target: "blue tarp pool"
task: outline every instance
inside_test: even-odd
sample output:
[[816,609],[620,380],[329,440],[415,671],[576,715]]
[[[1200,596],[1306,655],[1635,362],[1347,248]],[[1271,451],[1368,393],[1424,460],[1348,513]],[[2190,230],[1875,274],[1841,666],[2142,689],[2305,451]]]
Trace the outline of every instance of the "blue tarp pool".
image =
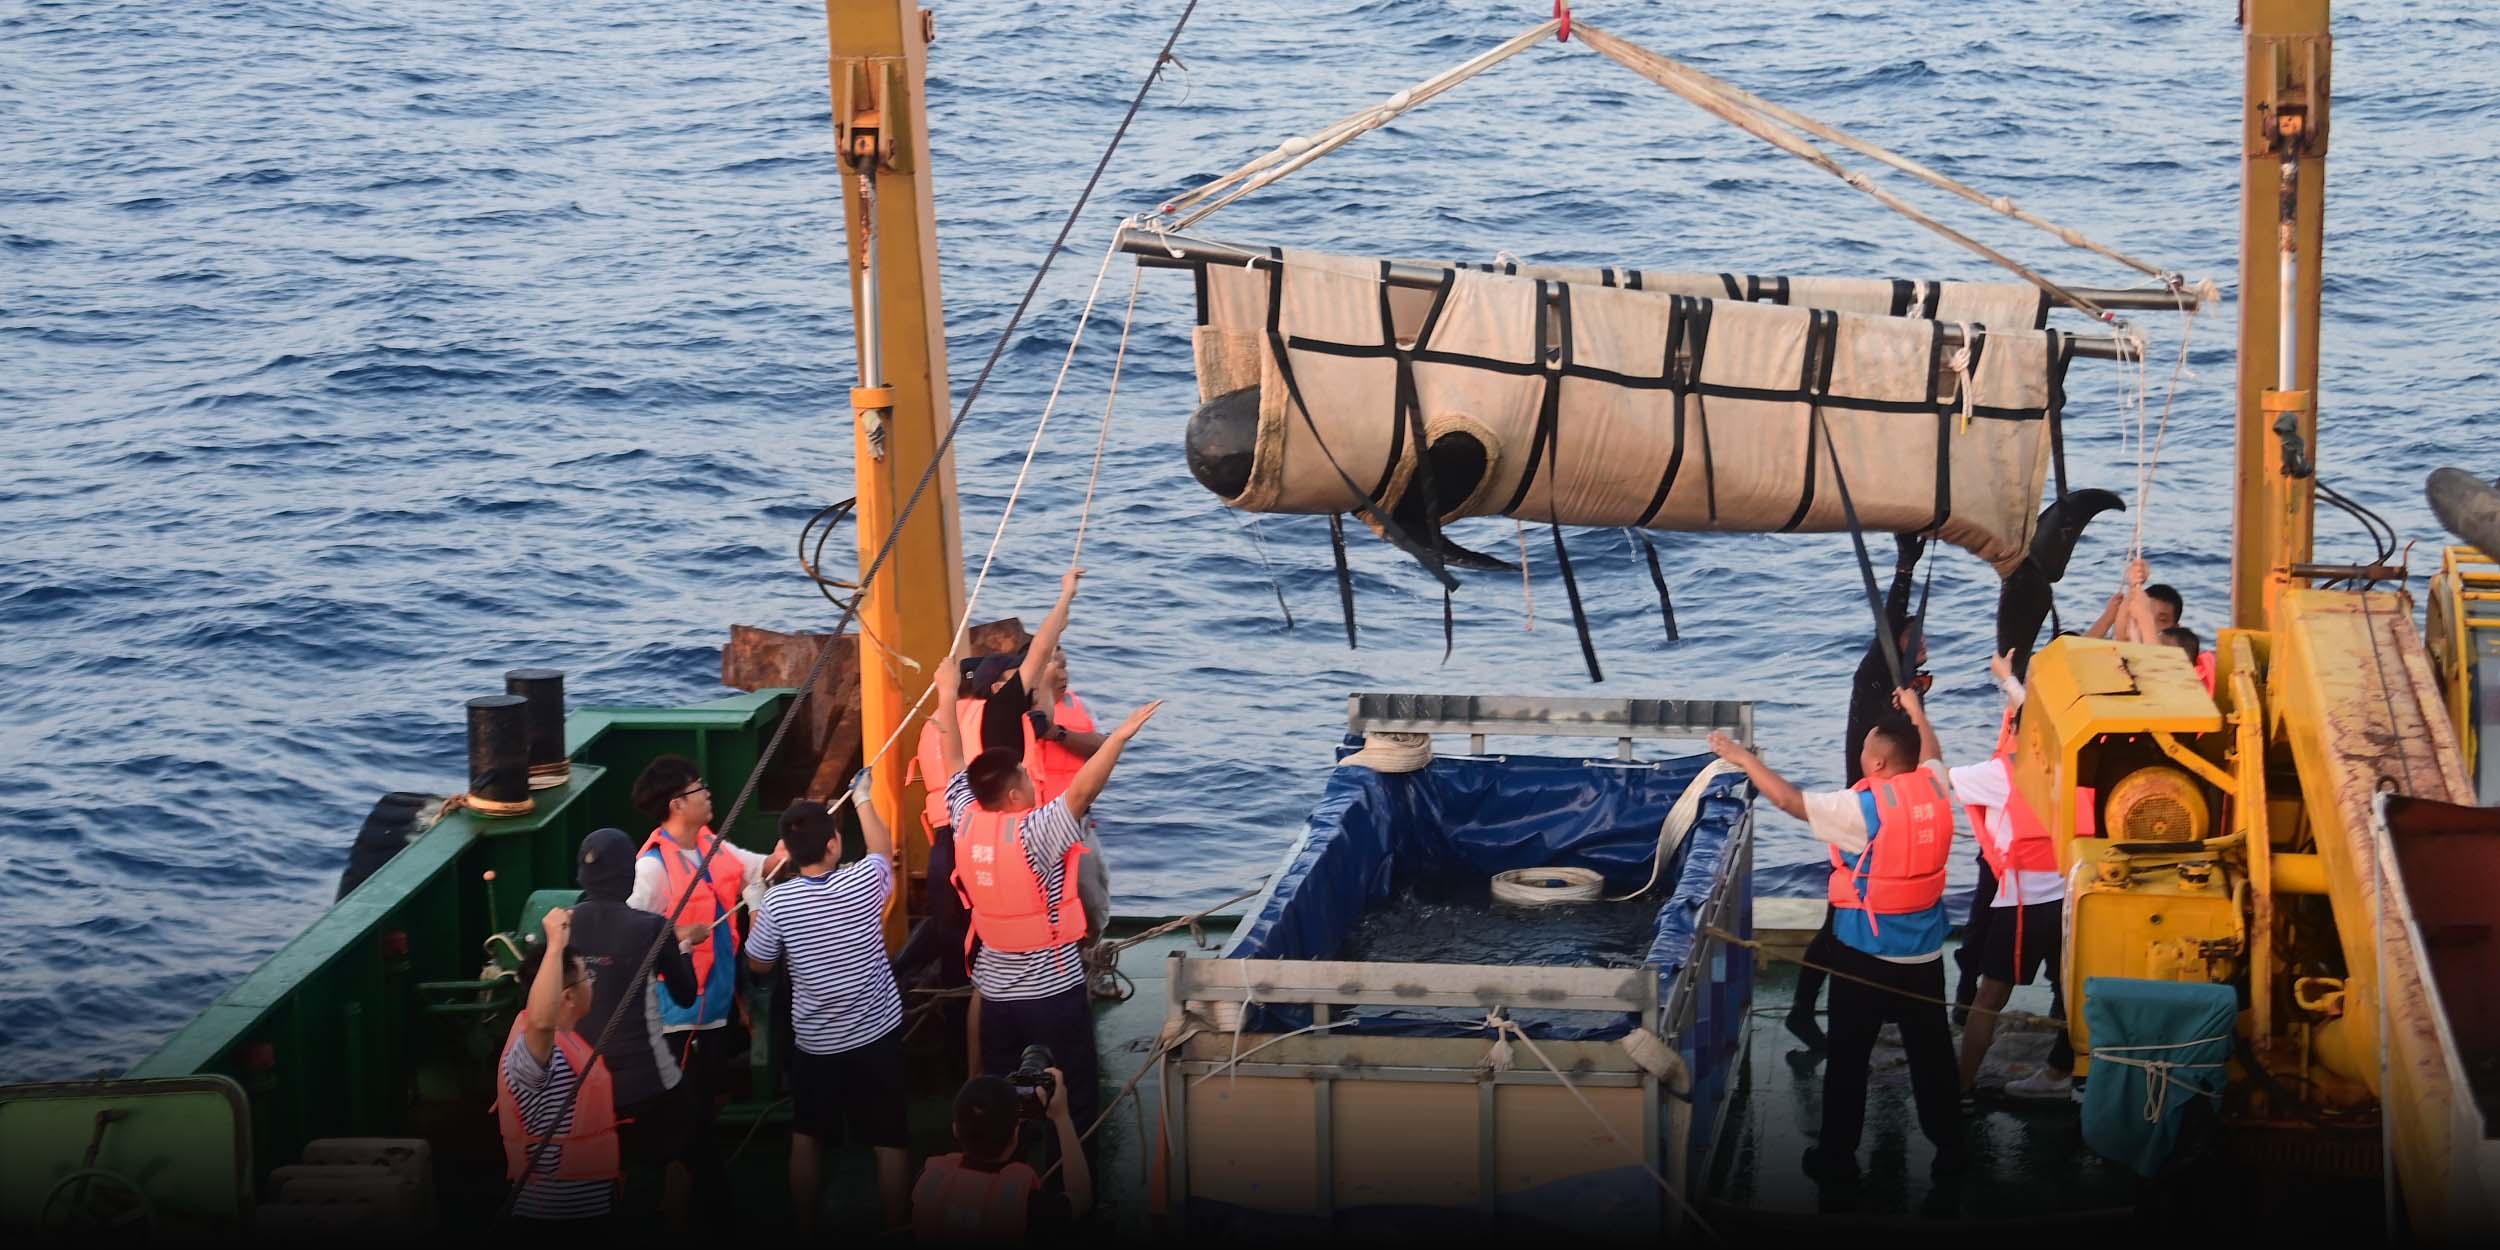
[[[1610,893],[1637,888],[1649,875],[1663,818],[1711,759],[1706,754],[1647,763],[1510,755],[1437,759],[1418,773],[1384,774],[1363,767],[1341,767],[1332,775],[1305,828],[1249,917],[1222,953],[1227,958],[1335,959],[1363,916],[1412,882],[1464,878],[1483,881],[1502,871],[1541,867],[1583,867],[1603,874]],[[1660,875],[1654,931],[1644,963],[1657,970],[1663,998],[1694,950],[1698,915],[1721,879],[1731,834],[1746,814],[1753,791],[1742,777],[1731,773],[1711,780],[1694,825]],[[1463,1021],[1393,1012],[1365,1025],[1364,1032],[1455,1035],[1472,1031]],[[1533,1034],[1560,1038],[1619,1036],[1628,1022],[1581,1017],[1577,1022],[1532,1021]],[[1308,1015],[1271,1007],[1254,1027],[1298,1028]],[[1506,963],[1496,949],[1473,962]]]

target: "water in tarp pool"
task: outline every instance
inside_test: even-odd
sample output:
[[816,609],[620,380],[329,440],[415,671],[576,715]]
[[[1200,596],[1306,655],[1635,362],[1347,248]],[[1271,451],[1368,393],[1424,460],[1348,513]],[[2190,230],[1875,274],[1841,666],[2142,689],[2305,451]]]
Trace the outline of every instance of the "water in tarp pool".
[[1530,906],[1493,902],[1489,879],[1427,881],[1405,885],[1360,918],[1335,957],[1350,961],[1627,967],[1640,965],[1652,944],[1662,898],[1657,891],[1630,901]]

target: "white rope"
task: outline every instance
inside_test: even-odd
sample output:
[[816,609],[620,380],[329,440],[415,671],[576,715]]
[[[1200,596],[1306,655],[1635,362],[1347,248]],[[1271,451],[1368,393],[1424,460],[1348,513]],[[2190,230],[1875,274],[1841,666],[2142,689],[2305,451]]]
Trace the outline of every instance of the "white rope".
[[[2230,1042],[2229,1034],[2178,1043],[2114,1047],[2097,1045],[2091,1048],[2090,1057],[2094,1063],[2107,1062],[2144,1071],[2147,1077],[2147,1098],[2144,1113],[2145,1122],[2158,1124],[2167,1109],[2170,1089],[2176,1080],[2172,1073],[2182,1069],[2220,1069],[2226,1066],[2221,1062],[2190,1063],[2158,1059],[2141,1059],[2128,1057],[2131,1052],[2169,1051]],[[2191,1088],[2191,1093],[2220,1099],[2219,1092]]]
[[[965,635],[1030,474],[1071,367],[1096,306],[1103,281],[1117,249],[1117,230],[1113,233],[1113,243],[1106,248],[1059,371],[1024,456],[962,612],[950,634],[950,653],[955,640]],[[862,766],[882,767],[906,730],[934,697],[937,689],[933,681],[897,722],[892,734]],[[853,791],[847,789],[827,807],[837,813],[852,797]],[[1111,414],[1107,405],[1103,419],[1107,427]],[[1090,510],[1090,488],[1085,507]]]
[[1184,230],[1232,203],[1294,173],[1349,142],[1384,125],[1414,107],[1431,100],[1534,45],[1557,30],[1560,23],[1549,19],[1488,51],[1309,134],[1287,138],[1274,149],[1160,206],[1161,217],[1189,210],[1168,228]]
[[1359,1018],[1346,1017],[1326,1022],[1320,1022],[1273,1037],[1245,1051],[1239,1049],[1240,1032],[1237,1028],[1234,1035],[1234,1053],[1223,1065],[1200,1075],[1189,1083],[1192,1088],[1218,1075],[1228,1075],[1228,1085],[1237,1084],[1237,1074],[1234,1070],[1238,1063],[1269,1047],[1294,1037],[1340,1027],[1349,1027],[1359,1024]]
[[1701,805],[1712,782],[1719,777],[1742,771],[1727,760],[1714,759],[1696,775],[1671,807],[1661,825],[1652,871],[1648,881],[1636,890],[1608,901],[1627,901],[1644,893],[1655,885],[1663,873],[1664,864],[1671,859],[1692,826],[1698,819]]
[[1070,563],[1073,568],[1080,562],[1092,504],[1096,492],[1129,341],[1142,278],[1143,266],[1132,266],[1132,288],[1129,294],[1120,339],[1108,385],[1103,419],[1099,428],[1085,495],[1082,504]]
[[1491,897],[1494,902],[1525,906],[1543,906],[1601,901],[1603,895],[1604,877],[1593,870],[1575,867],[1541,867],[1509,870],[1495,874],[1491,883]]
[[1975,416],[1975,386],[1973,351],[1974,337],[1971,324],[1966,321],[1956,322],[1959,329],[1958,345],[1946,362],[1946,368],[1958,376],[1957,388],[1962,410],[1956,433],[1966,433]]
[[2145,459],[2134,509],[2138,536],[2135,545],[2139,556],[2141,551],[2141,535],[2166,436],[2166,431],[2182,379],[2194,377],[2186,369],[2194,324],[2201,310],[2220,301],[2217,285],[2207,278],[2197,291],[2198,303],[2189,305],[2183,292],[2178,297],[2181,326],[2179,346],[2165,392],[2164,403],[2155,430],[2151,451]]
[[1699,1212],[1670,1181],[1649,1164],[1646,1152],[1633,1146],[1578,1088],[1545,1054],[1518,1024],[1507,1019],[1497,1007],[1486,1018],[1481,1027],[1494,1030],[1502,1041],[1516,1040],[1575,1098],[1616,1144],[1622,1147],[1635,1163],[1685,1214],[1708,1239],[1721,1245],[1726,1243]]
[[1383,774],[1402,774],[1420,771],[1430,764],[1434,756],[1430,734],[1378,731],[1365,732],[1364,747],[1334,763],[1333,767],[1364,767]]

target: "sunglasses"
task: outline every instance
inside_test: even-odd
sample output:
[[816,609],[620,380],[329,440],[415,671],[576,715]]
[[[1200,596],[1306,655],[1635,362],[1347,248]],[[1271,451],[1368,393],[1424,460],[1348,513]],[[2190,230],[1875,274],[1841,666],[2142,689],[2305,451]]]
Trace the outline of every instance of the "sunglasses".
[[709,787],[707,783],[701,781],[697,781],[687,788],[671,796],[671,800],[690,797],[700,793],[709,793]]

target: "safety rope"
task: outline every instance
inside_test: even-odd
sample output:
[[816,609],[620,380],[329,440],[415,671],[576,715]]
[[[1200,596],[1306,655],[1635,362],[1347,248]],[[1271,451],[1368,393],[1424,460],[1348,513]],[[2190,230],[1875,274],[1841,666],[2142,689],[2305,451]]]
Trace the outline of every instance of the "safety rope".
[[1247,536],[1278,603],[1287,631],[1293,631],[1295,622],[1279,580],[1276,576],[1263,537],[1258,528],[1258,519],[1255,513],[1246,516],[1226,501],[1221,505],[1235,517],[1237,530]]
[[1844,167],[1795,133],[1775,125],[1768,114],[1710,86],[1683,64],[1584,23],[1577,27],[1588,46],[1734,126],[1834,176],[1897,213],[2017,275],[2057,300],[2110,324],[2124,324],[2114,314],[2003,253],[1955,229],[1878,186],[1864,174]]
[[1741,769],[1727,760],[1712,759],[1688,784],[1662,820],[1650,877],[1642,886],[1626,894],[1605,900],[1611,902],[1623,902],[1639,897],[1657,884],[1663,873],[1664,865],[1680,846],[1683,839],[1698,818],[1701,805],[1712,783],[1721,776],[1742,773]]
[[1107,445],[1107,439],[1131,333],[1143,272],[1143,266],[1132,266],[1132,288],[1129,294],[1120,338],[1107,389],[1104,417],[1099,428],[1086,490],[1081,506],[1070,565],[1074,568],[1080,561],[1091,510]]
[[[2122,1046],[2097,1045],[2091,1050],[2091,1058],[2096,1065],[2105,1062],[2145,1071],[2147,1079],[2147,1096],[2144,1114],[2145,1122],[2158,1124],[2168,1109],[2170,1089],[2177,1080],[2173,1074],[2178,1071],[2199,1069],[2218,1070],[2227,1066],[2221,1062],[2188,1063],[2170,1060],[2133,1058],[2134,1052],[2171,1051],[2217,1044],[2228,1045],[2232,1039],[2230,1034],[2177,1043]],[[2189,1088],[2192,1094],[2220,1099],[2220,1092]]]
[[1429,101],[1532,46],[1559,29],[1559,22],[1548,20],[1479,55],[1311,133],[1287,139],[1276,148],[1159,206],[1158,216],[1166,219],[1185,212],[1164,230],[1183,231],[1238,200],[1292,174],[1356,138],[1377,129],[1412,108]]
[[1685,1214],[1699,1231],[1712,1242],[1724,1245],[1725,1241],[1676,1186],[1648,1162],[1647,1152],[1633,1145],[1561,1069],[1557,1067],[1520,1025],[1503,1015],[1501,1008],[1495,1008],[1478,1027],[1493,1030],[1503,1042],[1515,1040],[1525,1047],[1559,1084],[1571,1094],[1613,1141],[1632,1157],[1634,1162]]
[[2131,543],[2130,559],[2140,556],[2142,551],[2142,535],[2169,422],[2182,379],[2189,376],[2187,366],[2194,325],[2202,309],[2219,302],[2219,289],[2208,278],[2199,285],[2196,303],[2190,304],[2183,293],[2177,296],[2181,325],[2179,342],[2149,454],[2145,453],[2139,440],[2139,473],[2134,512],[2135,535]]
[[1203,946],[1203,937],[1200,927],[1203,921],[1255,896],[1267,887],[1262,883],[1199,911],[1164,922],[1123,939],[1103,944],[1115,956],[1121,952],[1184,927],[1189,928]]
[[[1011,487],[1003,509],[962,610],[949,633],[950,643],[966,634],[1044,440],[1065,383],[1099,299],[1102,283],[1117,249],[1117,230],[1112,245],[1107,248],[1080,313],[1068,348]],[[864,757],[863,767],[882,767],[906,732],[936,696],[936,683],[929,683],[896,723],[893,731],[873,755]],[[1090,485],[1079,515],[1076,545],[1080,549],[1094,495]],[[1098,435],[1097,472],[1099,467],[1099,445],[1106,436],[1113,409],[1107,402]],[[847,790],[827,806],[836,813],[853,797]],[[1133,319],[1135,288],[1128,311]],[[1123,350],[1129,329],[1123,327]],[[1073,554],[1068,568],[1077,568]],[[1116,373],[1112,393],[1116,399]]]
[[[903,530],[924,498],[958,435],[1081,215],[1149,92],[1160,77],[1199,0],[1188,0],[1042,260],[912,489],[859,579],[859,587],[844,605],[831,636],[837,638],[858,617],[860,605],[898,547]],[[708,881],[708,863],[729,840],[721,836],[706,848],[684,890],[668,914],[669,925],[655,938],[593,1043],[594,1054],[603,1054],[652,973],[664,944],[675,940],[674,925],[698,887]],[[720,827],[732,830],[797,722],[799,712],[823,678],[838,648],[822,647],[756,759]],[[509,1188],[499,1219],[508,1220],[522,1192],[535,1176],[537,1161],[571,1117],[571,1103],[585,1082],[576,1081],[562,1114],[551,1117],[548,1130],[530,1145],[522,1173]]]
[[1924,1004],[1964,1010],[2002,1020],[2014,1020],[2065,1030],[2068,1022],[2059,1018],[2007,1008],[1991,1010],[1974,1005],[1957,1003],[1939,997],[1920,994],[1775,949],[1758,939],[1747,939],[1713,926],[1703,926],[1701,933],[1721,941],[1781,961]]

